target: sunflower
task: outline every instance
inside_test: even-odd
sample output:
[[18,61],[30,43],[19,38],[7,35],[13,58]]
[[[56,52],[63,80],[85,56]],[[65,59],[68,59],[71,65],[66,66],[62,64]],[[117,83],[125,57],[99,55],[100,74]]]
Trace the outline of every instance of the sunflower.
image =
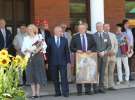
[[4,57],[0,59],[0,65],[1,67],[5,67],[9,66],[10,60],[8,57]]
[[12,60],[15,66],[21,66],[23,60],[21,56],[17,55],[17,56],[12,58]]
[[3,56],[7,57],[8,55],[8,51],[5,49],[4,49],[0,51],[0,57],[4,57]]

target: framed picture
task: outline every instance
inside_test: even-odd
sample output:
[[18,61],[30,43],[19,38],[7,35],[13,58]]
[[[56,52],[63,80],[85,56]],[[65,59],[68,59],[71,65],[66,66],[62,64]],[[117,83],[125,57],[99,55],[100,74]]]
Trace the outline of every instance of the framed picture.
[[89,53],[85,52],[87,53],[76,53],[76,83],[82,83],[80,84],[85,83],[98,83],[98,73],[97,58],[97,53]]

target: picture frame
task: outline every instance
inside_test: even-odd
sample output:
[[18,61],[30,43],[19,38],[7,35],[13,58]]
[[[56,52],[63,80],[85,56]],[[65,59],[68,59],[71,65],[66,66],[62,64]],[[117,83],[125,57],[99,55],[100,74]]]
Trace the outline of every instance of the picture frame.
[[97,53],[93,52],[95,53],[84,52],[82,53],[76,53],[76,83],[81,83],[79,84],[88,83],[98,83],[98,62]]

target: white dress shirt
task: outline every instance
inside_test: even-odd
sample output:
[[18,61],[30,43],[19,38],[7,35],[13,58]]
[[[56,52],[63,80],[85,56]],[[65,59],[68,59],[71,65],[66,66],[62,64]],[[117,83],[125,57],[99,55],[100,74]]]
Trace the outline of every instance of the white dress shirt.
[[18,32],[13,41],[13,44],[15,47],[16,48],[19,50],[21,50],[21,49],[23,42],[24,38],[26,35],[26,33],[22,33]]
[[[59,41],[59,46],[60,46],[60,37],[59,37],[55,35],[54,37],[55,38],[55,42],[57,46],[57,41]],[[59,39],[59,40],[58,40]]]

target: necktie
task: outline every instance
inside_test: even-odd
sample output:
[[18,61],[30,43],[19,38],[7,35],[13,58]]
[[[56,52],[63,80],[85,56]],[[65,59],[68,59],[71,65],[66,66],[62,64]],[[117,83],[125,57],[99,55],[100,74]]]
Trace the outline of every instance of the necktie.
[[103,34],[99,33],[100,39],[102,39],[102,35]]
[[59,37],[57,37],[56,44],[59,49],[60,44]]
[[82,50],[85,51],[86,51],[86,47],[85,38],[83,34],[82,37]]

